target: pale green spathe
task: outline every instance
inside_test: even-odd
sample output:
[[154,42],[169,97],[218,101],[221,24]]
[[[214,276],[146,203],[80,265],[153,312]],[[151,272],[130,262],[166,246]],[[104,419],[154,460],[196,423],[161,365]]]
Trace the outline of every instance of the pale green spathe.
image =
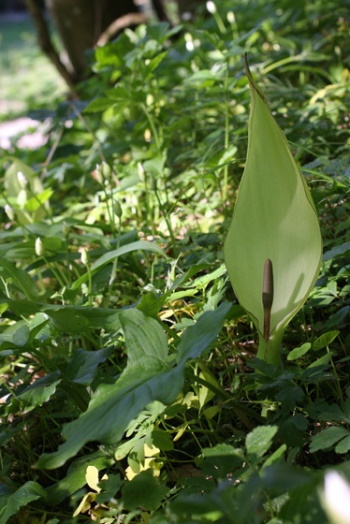
[[[248,69],[247,70],[251,93],[251,108],[248,132],[248,148],[246,165],[240,185],[231,225],[224,246],[225,261],[234,291],[240,303],[251,317],[259,331],[259,337],[263,338],[263,315],[262,294],[263,272],[266,259],[271,259],[273,265],[274,281],[274,292],[270,328],[271,339],[281,339],[279,335],[305,301],[318,275],[322,251],[322,242],[317,215],[308,189],[288,146],[285,136],[272,116],[264,98],[255,85]],[[268,361],[277,362],[277,357],[264,355]]]

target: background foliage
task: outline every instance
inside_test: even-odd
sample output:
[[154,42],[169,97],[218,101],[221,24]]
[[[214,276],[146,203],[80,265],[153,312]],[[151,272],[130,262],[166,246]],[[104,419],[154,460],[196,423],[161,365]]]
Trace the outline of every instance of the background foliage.
[[[92,76],[80,86],[80,101],[62,101],[41,116],[52,118],[48,146],[35,151],[12,150],[1,153],[3,180],[0,244],[1,457],[0,522],[59,523],[79,522],[222,523],[327,523],[319,496],[325,469],[334,467],[350,479],[349,382],[349,158],[349,80],[347,12],[335,2],[256,2],[240,2],[233,13],[231,2],[218,2],[216,12],[173,29],[162,22],[123,33],[116,41],[97,49],[91,59]],[[246,155],[249,91],[242,58],[247,51],[253,72],[286,136],[311,190],[320,220],[324,244],[323,269],[308,301],[289,326],[284,339],[282,371],[254,359],[257,346],[254,330],[232,293],[223,263],[222,242],[228,227]]]

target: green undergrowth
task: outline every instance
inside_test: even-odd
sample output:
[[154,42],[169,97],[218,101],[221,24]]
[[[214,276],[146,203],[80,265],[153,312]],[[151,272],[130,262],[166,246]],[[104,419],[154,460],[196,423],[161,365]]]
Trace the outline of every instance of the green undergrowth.
[[[268,524],[327,523],[321,495],[325,471],[334,468],[350,480],[349,225],[349,63],[345,52],[347,39],[346,12],[335,2],[263,2],[241,2],[231,16],[231,2],[217,2],[217,13],[173,29],[160,23],[127,31],[115,41],[96,50],[91,65],[94,74],[80,86],[80,101],[62,101],[55,112],[47,147],[34,151],[12,150],[0,156],[2,167],[0,270],[1,443],[0,478],[0,523],[172,523]],[[258,360],[256,331],[231,291],[221,247],[229,225],[246,156],[250,97],[242,59],[247,51],[254,79],[264,92],[311,190],[321,225],[324,250],[321,272],[307,302],[286,329],[282,350],[282,370]]]

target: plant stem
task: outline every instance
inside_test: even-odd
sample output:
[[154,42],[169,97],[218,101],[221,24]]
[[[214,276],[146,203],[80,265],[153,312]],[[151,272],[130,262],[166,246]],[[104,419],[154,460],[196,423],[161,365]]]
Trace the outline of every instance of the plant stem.
[[262,334],[259,331],[259,343],[257,355],[257,358],[263,360],[267,363],[272,364],[280,368],[281,366],[280,352],[282,337],[283,339],[284,329],[280,329],[280,330],[273,332],[270,336],[268,341],[266,341]]
[[[227,60],[226,67],[226,72],[224,84],[224,90],[226,99],[225,108],[225,128],[224,145],[224,149],[225,153],[228,149],[229,143],[229,102],[227,98],[228,87],[229,71],[229,63]],[[224,206],[227,198],[228,176],[228,165],[225,160],[224,172],[223,193],[223,198]]]

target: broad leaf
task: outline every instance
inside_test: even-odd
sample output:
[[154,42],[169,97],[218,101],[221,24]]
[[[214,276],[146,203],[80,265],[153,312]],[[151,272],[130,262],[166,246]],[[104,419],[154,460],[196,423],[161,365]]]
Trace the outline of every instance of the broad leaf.
[[167,339],[164,332],[159,323],[155,319],[144,315],[139,309],[131,309],[120,312],[119,318],[128,350],[128,363],[127,370],[136,369],[144,369],[145,371],[152,369],[153,371],[165,369],[165,363],[167,358],[168,350]]
[[196,463],[200,468],[202,472],[206,475],[214,476],[216,478],[224,478],[233,471],[242,465],[245,459],[244,454],[242,449],[234,447],[228,444],[222,443],[210,448],[203,448],[201,456],[197,459]]
[[20,508],[24,506],[33,501],[46,496],[45,490],[36,482],[32,481],[29,481],[20,487],[13,493],[0,496],[0,524],[6,524],[9,518],[17,513]]
[[56,505],[73,493],[84,486],[86,482],[85,475],[87,466],[95,466],[98,470],[103,469],[109,466],[113,463],[112,459],[102,452],[98,451],[96,453],[82,457],[74,461],[69,467],[66,476],[53,485],[46,489],[48,503],[52,505]]
[[110,356],[112,349],[108,348],[97,351],[86,351],[79,348],[74,353],[72,358],[66,366],[62,370],[64,378],[75,383],[85,385],[85,386],[90,385],[97,374],[98,365],[106,360]]
[[273,438],[277,432],[278,428],[277,426],[272,426],[269,425],[265,426],[259,426],[249,433],[246,438],[246,445],[248,456],[252,457],[256,460],[260,459],[268,450],[271,447]]
[[34,280],[22,269],[18,268],[12,263],[8,261],[3,258],[0,258],[0,273],[2,278],[6,280],[11,279],[12,280],[11,285],[18,289],[20,291],[29,299],[35,300],[38,293]]
[[128,354],[128,364],[115,384],[103,384],[95,392],[87,410],[78,419],[64,426],[63,435],[66,441],[55,453],[42,455],[37,465],[43,468],[50,469],[58,467],[80,450],[83,445],[90,441],[97,441],[109,444],[115,444],[121,439],[129,423],[150,403],[155,400],[168,404],[174,401],[182,387],[184,379],[184,366],[188,359],[197,357],[207,350],[216,338],[231,307],[231,303],[224,303],[217,310],[204,313],[195,325],[186,330],[179,351],[178,365],[172,368],[166,364],[167,352],[167,343],[162,327],[155,319],[145,316],[141,311],[132,309],[125,310],[119,314]]
[[143,471],[126,484],[122,490],[122,501],[127,509],[132,510],[141,507],[154,512],[160,505],[164,496],[168,493],[169,489],[157,479],[153,477],[152,470]]
[[332,426],[325,429],[313,437],[310,446],[310,452],[313,453],[317,451],[330,448],[342,439],[350,436],[349,432],[345,427]]
[[25,410],[26,413],[48,401],[55,392],[57,387],[61,380],[60,373],[56,371],[44,377],[38,379],[32,384],[27,387],[18,397],[28,405]]
[[25,321],[19,321],[14,324],[10,326],[6,329],[0,335],[0,348],[11,347],[21,347],[26,345],[29,339],[30,333],[28,327]]
[[[309,191],[289,148],[285,136],[272,116],[262,93],[258,90],[247,68],[251,94],[251,109],[248,133],[248,149],[245,169],[240,185],[231,225],[224,246],[225,260],[234,291],[240,303],[251,317],[259,332],[260,342],[259,357],[275,364],[279,364],[279,351],[273,349],[269,351],[269,342],[275,338],[278,346],[286,325],[304,303],[318,275],[321,260],[322,244],[318,218]],[[264,335],[264,312],[262,297],[264,265],[267,259],[272,260],[273,274],[273,300],[269,325],[269,336]]]

